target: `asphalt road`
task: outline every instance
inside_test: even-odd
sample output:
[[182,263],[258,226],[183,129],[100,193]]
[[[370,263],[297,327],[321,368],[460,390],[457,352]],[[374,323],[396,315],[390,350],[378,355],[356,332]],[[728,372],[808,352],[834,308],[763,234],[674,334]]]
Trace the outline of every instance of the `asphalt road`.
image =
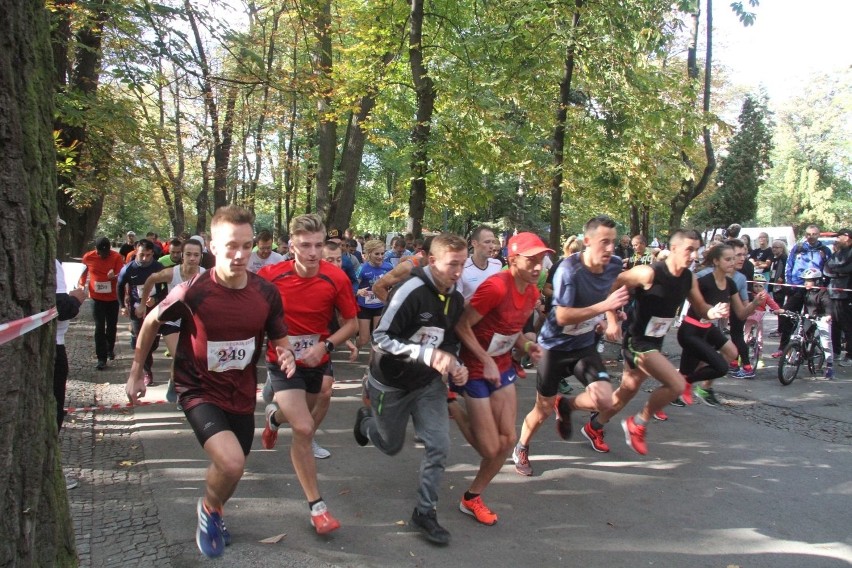
[[[361,448],[353,441],[352,426],[360,395],[360,367],[336,361],[337,385],[330,410],[317,438],[333,457],[317,461],[321,492],[343,527],[328,537],[318,537],[308,523],[308,509],[289,458],[288,434],[282,431],[277,448],[267,452],[260,447],[263,403],[258,404],[256,440],[245,476],[225,513],[234,541],[223,559],[228,566],[514,566],[730,566],[757,567],[846,566],[852,563],[852,538],[849,531],[852,458],[849,400],[850,372],[834,383],[800,380],[785,388],[774,379],[774,366],[761,372],[757,381],[722,380],[718,389],[730,405],[719,409],[703,405],[669,410],[670,421],[649,427],[649,456],[640,456],[628,448],[618,424],[608,426],[609,454],[596,454],[581,436],[565,443],[548,423],[530,447],[534,477],[521,477],[509,461],[483,497],[500,518],[497,526],[485,527],[458,511],[458,500],[476,472],[479,457],[452,426],[453,443],[439,506],[439,520],[453,534],[450,546],[441,549],[428,543],[409,525],[422,450],[413,440],[399,455],[389,458],[371,446]],[[201,559],[194,545],[195,501],[201,493],[206,460],[181,414],[164,405],[137,409],[136,422],[162,527],[174,566],[195,566]],[[530,409],[534,399],[534,372],[519,387],[519,416]],[[276,545],[258,542],[280,534],[286,535]],[[647,394],[643,392],[627,410],[636,411]],[[583,417],[575,416],[575,430]]]

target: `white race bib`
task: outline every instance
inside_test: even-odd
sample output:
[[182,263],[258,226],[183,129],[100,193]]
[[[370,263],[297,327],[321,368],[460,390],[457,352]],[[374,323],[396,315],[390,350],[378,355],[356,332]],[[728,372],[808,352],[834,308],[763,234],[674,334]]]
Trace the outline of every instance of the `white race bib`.
[[287,336],[289,342],[294,351],[296,360],[302,360],[307,351],[315,345],[319,340],[320,334],[314,334],[312,335]]
[[493,334],[491,341],[487,350],[487,354],[492,357],[502,355],[510,351],[520,335],[520,331],[514,334],[509,336],[497,333]]
[[382,303],[382,301],[376,297],[374,293],[370,290],[365,297],[365,305],[376,304]]
[[254,357],[255,343],[254,337],[244,340],[220,341],[208,341],[207,348],[208,370],[215,372],[222,372],[234,369],[241,370],[246,368]]
[[599,322],[603,321],[604,317],[603,313],[585,321],[576,324],[572,324],[564,326],[562,332],[567,335],[576,336],[582,335],[587,333],[593,331]]
[[661,337],[665,336],[673,322],[674,318],[651,317],[645,329],[644,334],[645,336],[654,337]]
[[424,326],[419,329],[410,339],[412,342],[417,343],[425,347],[437,348],[442,344],[444,336],[444,329],[432,326]]
[[112,286],[110,281],[102,282],[94,281],[94,292],[102,294],[109,294],[112,290]]

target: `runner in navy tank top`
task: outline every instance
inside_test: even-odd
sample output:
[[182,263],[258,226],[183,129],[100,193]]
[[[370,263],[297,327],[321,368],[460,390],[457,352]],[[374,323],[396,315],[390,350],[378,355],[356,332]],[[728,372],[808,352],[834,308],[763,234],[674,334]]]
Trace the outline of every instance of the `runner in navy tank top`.
[[[661,352],[664,338],[675,317],[677,309],[687,297],[698,314],[707,319],[715,319],[726,316],[728,312],[727,304],[708,306],[701,295],[693,275],[688,269],[694,259],[701,242],[700,236],[694,231],[677,230],[672,236],[669,243],[670,253],[666,260],[649,266],[640,265],[620,274],[612,289],[624,286],[635,290],[636,301],[632,320],[623,341],[624,367],[621,385],[613,394],[613,407],[601,412],[597,420],[605,424],[634,397],[645,379],[652,377],[663,384],[652,393],[641,412],[622,421],[628,445],[638,453],[646,455],[645,430],[650,418],[683,392],[686,380]],[[614,319],[614,315],[608,312],[607,319]]]

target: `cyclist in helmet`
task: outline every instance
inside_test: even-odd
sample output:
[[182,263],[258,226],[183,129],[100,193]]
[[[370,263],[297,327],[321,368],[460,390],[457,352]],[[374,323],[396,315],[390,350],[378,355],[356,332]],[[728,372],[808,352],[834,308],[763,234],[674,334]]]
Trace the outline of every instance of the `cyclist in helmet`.
[[826,288],[821,285],[823,281],[823,272],[817,268],[808,268],[801,274],[804,281],[804,300],[803,313],[815,320],[821,344],[825,354],[825,379],[833,379],[833,352],[831,334],[831,320],[832,306]]

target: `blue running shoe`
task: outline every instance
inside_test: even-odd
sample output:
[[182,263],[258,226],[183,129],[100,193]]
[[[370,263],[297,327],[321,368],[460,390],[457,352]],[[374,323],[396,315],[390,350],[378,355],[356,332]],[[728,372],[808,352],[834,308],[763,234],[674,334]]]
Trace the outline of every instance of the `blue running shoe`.
[[216,511],[209,512],[204,505],[203,498],[199,498],[197,506],[198,524],[196,534],[196,542],[199,549],[205,556],[213,558],[221,556],[224,551],[225,545],[222,527],[221,515]]

